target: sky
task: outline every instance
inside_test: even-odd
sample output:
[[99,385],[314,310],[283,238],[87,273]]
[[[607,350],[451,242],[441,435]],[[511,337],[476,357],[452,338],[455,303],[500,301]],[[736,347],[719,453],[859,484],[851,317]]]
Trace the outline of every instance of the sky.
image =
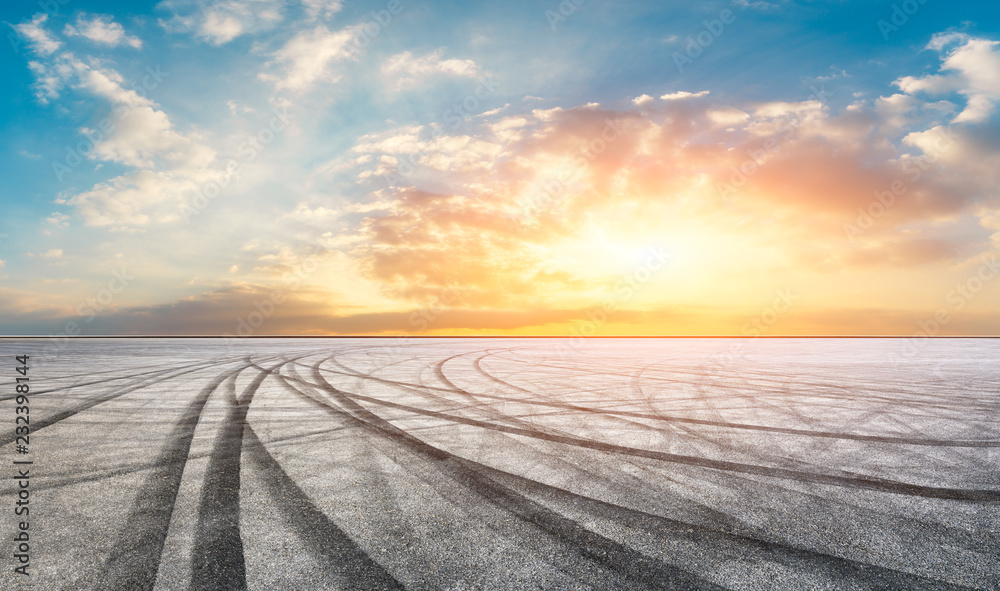
[[94,0],[27,0],[4,3],[0,122],[0,334],[15,335],[634,335],[1000,335],[1000,5],[978,1],[728,0],[699,2],[566,0],[480,3],[406,0],[165,0],[157,2]]

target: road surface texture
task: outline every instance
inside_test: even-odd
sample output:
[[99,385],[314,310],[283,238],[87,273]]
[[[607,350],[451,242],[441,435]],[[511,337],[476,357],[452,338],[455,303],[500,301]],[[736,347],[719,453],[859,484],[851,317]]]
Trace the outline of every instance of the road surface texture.
[[[69,341],[0,339],[3,452],[0,491],[1,588],[58,590],[583,589],[999,589],[1000,569],[1000,340],[786,339],[308,339],[93,339]],[[30,459],[30,578],[14,573],[20,484],[12,461]],[[29,355],[31,440],[27,455],[15,448],[15,355]]]

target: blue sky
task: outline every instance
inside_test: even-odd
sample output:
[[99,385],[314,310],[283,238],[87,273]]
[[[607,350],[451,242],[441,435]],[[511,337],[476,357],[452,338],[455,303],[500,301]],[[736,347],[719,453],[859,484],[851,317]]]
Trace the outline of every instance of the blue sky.
[[[679,267],[618,308],[625,312],[599,329],[613,333],[658,332],[734,333],[778,291],[794,283],[807,300],[784,324],[791,333],[825,332],[851,316],[853,330],[873,324],[865,314],[880,310],[875,332],[905,333],[947,302],[948,289],[994,252],[993,179],[967,155],[996,148],[996,59],[1000,8],[981,2],[726,1],[693,3],[620,1],[467,3],[304,0],[170,0],[154,3],[54,0],[5,4],[1,123],[4,218],[0,219],[0,284],[9,302],[0,307],[0,324],[12,333],[55,333],[85,315],[85,332],[231,331],[257,304],[284,289],[289,301],[254,329],[266,333],[338,332],[371,323],[367,332],[411,332],[410,311],[434,307],[451,285],[462,291],[461,319],[437,323],[444,332],[508,331],[565,334],[636,264],[628,255],[665,241],[676,251]],[[487,223],[523,206],[572,142],[594,141],[573,135],[615,117],[627,122],[628,146],[640,146],[657,127],[661,186],[642,180],[652,165],[648,151],[619,155],[624,142],[588,160],[584,178],[524,227],[495,227]],[[742,202],[715,204],[695,187],[726,182],[729,167],[712,164],[777,135],[779,120],[795,129],[788,137],[809,162],[787,163],[790,182],[821,183],[830,161],[842,166],[839,211],[805,185],[786,199],[769,174],[756,175]],[[908,193],[914,197],[857,240],[847,229],[886,179],[905,174],[908,158],[933,155],[928,133],[954,126],[960,139]],[[948,325],[953,332],[1000,320],[996,290],[985,289],[967,307],[975,313]],[[138,277],[106,304],[87,305],[123,267]],[[287,287],[306,260],[320,256],[319,268]],[[643,188],[612,198],[612,179]],[[216,197],[195,197],[228,176]],[[801,234],[819,215],[825,227]],[[77,159],[71,151],[80,146],[94,151]],[[412,175],[405,170],[404,155],[417,163]],[[671,223],[645,224],[659,214]],[[670,174],[694,183],[680,187]],[[750,262],[733,252],[756,253]]]

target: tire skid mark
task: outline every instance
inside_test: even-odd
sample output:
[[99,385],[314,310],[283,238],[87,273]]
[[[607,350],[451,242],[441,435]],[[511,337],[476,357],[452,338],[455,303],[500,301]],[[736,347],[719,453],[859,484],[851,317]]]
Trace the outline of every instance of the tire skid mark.
[[[696,429],[691,426],[673,423],[683,434],[686,442],[691,445],[697,445],[697,453],[703,453],[706,449],[729,450],[739,454],[744,452],[744,440],[737,439],[732,431],[713,432],[709,430]],[[633,375],[630,385],[633,393],[646,401],[646,406],[662,421],[669,423],[670,416],[657,407],[655,394],[646,395],[642,386],[643,373],[648,369],[666,363],[662,361],[657,361],[646,365]],[[694,389],[694,398],[700,402],[700,410],[716,418],[702,420],[729,424],[723,410],[715,400],[720,398],[709,394],[700,382]],[[773,449],[769,454],[771,462],[782,464],[782,468],[811,471],[824,467],[800,458],[777,453]],[[743,399],[750,398],[760,405],[759,396],[742,392],[736,395]]]
[[[465,411],[470,410],[488,419],[490,418],[528,429],[540,430],[553,435],[567,435],[567,433],[558,429],[534,424],[518,416],[504,413],[487,403],[478,400],[475,395],[453,383],[444,373],[444,364],[452,359],[477,353],[488,354],[481,351],[475,351],[453,356],[436,363],[432,367],[438,379],[453,389],[457,393],[472,403],[455,410]],[[588,467],[581,466],[568,461],[562,454],[531,445],[530,443],[511,438],[507,434],[503,434],[507,440],[517,445],[528,449],[533,457],[543,458],[554,464],[567,468],[592,480],[610,481],[607,474],[600,474]],[[446,400],[429,392],[403,387],[425,397],[440,401]],[[533,413],[530,418],[544,418],[544,413]],[[653,428],[640,423],[632,423],[648,429]],[[642,470],[642,467],[630,461],[629,463]]]
[[595,450],[719,470],[811,483],[863,489],[904,495],[938,499],[989,502],[1000,501],[1000,491],[987,489],[959,489],[919,485],[875,477],[843,476],[806,472],[788,469],[697,457],[622,446],[603,442],[550,434],[506,425],[501,425],[424,409],[358,394],[350,394],[353,404],[365,412],[376,416],[353,402],[354,398],[370,403],[454,422]]
[[[561,408],[583,412],[649,419],[666,422],[711,426],[814,437],[853,440],[877,443],[947,447],[960,447],[987,448],[1000,447],[1000,440],[952,440],[928,439],[840,433],[737,423],[630,411],[608,410],[566,403],[513,399],[518,402],[531,405]],[[473,365],[487,378],[511,388],[533,395],[531,391],[509,383],[490,374],[477,363]],[[476,394],[481,397],[510,400],[506,397],[487,394]]]
[[196,537],[194,545],[190,590],[195,591],[243,590],[247,588],[245,561],[240,531],[240,477],[241,457],[247,410],[255,392],[269,375],[287,361],[283,361],[268,369],[255,366],[249,357],[244,361],[258,369],[258,374],[238,398],[235,393],[235,383],[228,382],[226,401],[228,410],[216,436],[201,490]]
[[263,478],[278,511],[299,537],[319,556],[329,563],[334,571],[347,580],[350,589],[379,590],[400,590],[406,588],[375,561],[317,507],[308,496],[289,476],[262,443],[251,425],[247,425],[245,432],[245,446],[248,458]]
[[[342,409],[318,392],[319,386],[301,378],[293,378],[301,387],[295,387],[288,381],[284,382],[289,390],[338,422],[374,436],[370,438],[369,445],[404,469],[411,475],[431,487],[444,499],[457,506],[472,519],[480,518],[485,526],[501,534],[506,533],[508,539],[514,538],[548,560],[556,569],[585,583],[592,582],[585,588],[622,591],[636,589],[623,579],[611,580],[606,576],[596,575],[591,568],[582,568],[578,561],[571,561],[569,553],[565,552],[565,544],[542,531],[519,519],[510,520],[511,511],[492,503],[482,503],[482,497],[466,487],[455,485],[455,480],[437,464],[394,439],[374,430],[356,417]],[[504,515],[501,519],[491,518],[483,512],[485,506],[493,507]],[[535,538],[541,536],[546,542],[540,544]],[[532,532],[524,532],[524,527],[532,528]],[[468,496],[475,496],[475,501],[470,502]],[[559,550],[553,551],[553,543]]]
[[[956,405],[946,405],[934,402],[932,397],[927,401],[915,399],[914,395],[919,396],[919,392],[909,388],[897,389],[888,388],[875,392],[866,392],[866,400],[875,400],[897,405],[903,402],[913,406],[933,408],[957,413]],[[761,383],[753,385],[761,397],[770,393],[781,394],[780,386],[785,384],[770,371],[757,371],[752,373]],[[547,368],[578,372],[581,368],[516,358],[507,358],[511,362],[530,365],[532,369]],[[828,389],[833,388],[849,393],[849,387],[823,381],[800,380],[796,382],[797,386],[814,386]],[[742,379],[746,377],[747,367],[727,371],[722,369],[717,370],[718,375],[725,379]],[[689,375],[696,378],[702,378],[703,372],[681,368],[673,368],[672,373],[678,375]],[[995,413],[997,407],[965,406],[958,409],[962,411],[977,410],[986,413]],[[623,370],[619,372],[613,371],[602,372],[600,375],[627,377],[631,375]],[[670,378],[647,378],[651,380],[672,383],[693,383]],[[810,396],[828,398],[833,401],[842,401],[842,398],[820,393],[811,393]],[[983,404],[981,399],[959,395],[958,399]],[[769,384],[776,384],[779,388],[765,388]],[[719,383],[720,388],[731,389],[731,387]]]
[[[477,353],[487,355],[489,352],[473,351],[452,356],[432,365],[435,375],[449,388],[439,388],[422,384],[413,384],[409,382],[391,382],[397,387],[438,402],[451,402],[453,401],[434,394],[431,391],[442,391],[460,395],[464,398],[471,400],[471,404],[452,408],[448,412],[465,411],[477,412],[482,416],[496,419],[526,428],[543,430],[553,435],[567,435],[561,430],[535,425],[519,417],[502,413],[487,403],[477,400],[474,395],[453,383],[443,372],[443,366],[447,361],[460,357]],[[607,479],[607,475],[598,475],[589,469],[568,462],[560,455],[534,447],[523,441],[516,441],[518,445],[525,446],[535,455],[544,457],[593,478]],[[401,362],[394,362],[374,369],[366,374],[345,365],[333,356],[325,361],[336,365],[358,377],[360,383],[367,379],[389,384],[390,382],[374,376],[375,372]],[[627,421],[629,423],[646,429],[658,431],[649,425]],[[502,399],[510,402],[517,403],[515,399]],[[638,468],[643,469],[641,465],[629,462]],[[540,412],[530,416],[540,417]],[[416,431],[420,428],[411,428],[411,431]]]
[[[39,483],[32,483],[32,490],[49,490],[84,483],[95,482],[109,479],[128,474],[135,474],[163,466],[152,461],[124,465],[108,470],[83,474],[68,475],[57,480],[43,481]],[[277,443],[300,440],[306,438],[339,432],[342,428],[326,428],[321,430],[275,438],[270,441]],[[210,454],[190,454],[182,462],[210,457]],[[15,488],[8,491],[0,491],[0,497],[17,495]]]
[[156,467],[147,476],[136,497],[123,530],[99,573],[92,578],[88,588],[147,591],[154,587],[164,544],[195,431],[207,401],[225,380],[233,380],[251,364],[247,363],[237,368],[219,374],[209,382],[189,404],[169,435],[156,460]]
[[839,581],[852,581],[864,587],[879,589],[970,589],[907,572],[774,541],[754,537],[741,522],[744,532],[726,531],[680,521],[596,499],[491,467],[481,466],[495,479],[538,496],[553,498],[563,505],[569,505],[605,520],[622,523],[655,535],[660,540],[679,539],[691,542],[702,548],[713,548],[720,554],[728,552],[746,559],[745,553],[753,552],[753,560],[766,560],[782,564],[794,563],[797,570],[805,568],[801,563],[808,563],[812,570],[818,570]]
[[[148,377],[133,383],[125,385],[111,392],[96,396],[71,408],[66,409],[44,418],[31,423],[33,433],[99,405],[123,396],[148,386],[206,369],[209,365],[204,365],[195,368],[182,371],[166,370],[163,374],[175,373],[161,377]],[[11,432],[0,437],[0,445],[6,445],[16,440],[16,432]]]
[[362,423],[366,429],[410,450],[434,465],[457,482],[498,506],[548,533],[572,548],[583,557],[598,563],[604,568],[651,589],[724,589],[707,580],[678,567],[651,558],[631,548],[600,535],[504,486],[487,476],[480,463],[465,459],[433,446],[405,432],[356,403],[353,399],[358,395],[344,393],[326,382],[318,363],[313,369],[314,385],[329,393],[346,412]]
[[[1000,440],[947,440],[908,438],[828,432],[738,423],[627,411],[621,411],[539,400],[512,399],[508,397],[488,394],[476,394],[480,397],[537,406],[545,406],[606,415],[649,419],[658,421],[713,426],[728,428],[781,433],[794,435],[908,445],[920,445],[946,447],[970,447],[977,448],[1000,447]],[[342,370],[326,369],[324,371],[400,387],[419,388],[456,394],[454,390],[377,377],[358,372],[332,359],[331,363],[341,366]],[[477,367],[487,377],[493,381],[533,395],[530,391],[497,378]],[[701,398],[691,398],[692,402]]]
[[[532,429],[554,435],[568,435],[565,431],[535,424],[520,417],[503,413],[479,398],[496,399],[495,395],[472,393],[460,387],[449,379],[444,373],[444,364],[453,359],[477,353],[482,353],[472,361],[477,367],[481,360],[495,354],[488,351],[475,351],[453,356],[434,364],[433,368],[438,378],[457,392],[474,403],[473,408],[485,409],[481,411],[486,416],[495,418],[523,428]],[[630,428],[651,431],[659,437],[664,438],[662,429],[643,423],[612,415],[601,415],[608,418],[615,419],[626,424]],[[599,476],[588,469],[565,462],[564,458],[555,454],[535,449],[535,453],[557,460],[560,464],[568,464],[576,470],[593,478],[607,479],[607,476]],[[516,405],[525,403],[513,398],[502,398],[502,400]],[[534,418],[545,418],[545,413],[536,412],[527,416]],[[643,466],[625,458],[626,462],[642,470]],[[570,409],[560,408],[560,412]],[[508,352],[515,348],[508,348]],[[544,396],[545,399],[553,396]]]
[[[716,524],[717,528],[740,529],[746,532],[760,533],[744,522],[727,513],[720,512],[702,503],[694,502],[699,508],[699,513]],[[435,370],[443,372],[443,367],[444,363],[452,359],[465,355],[469,355],[477,352],[471,352],[453,356],[432,365]],[[469,394],[466,391],[455,384],[442,374],[438,374],[438,377],[451,387],[455,388],[456,392]],[[599,476],[584,468],[569,463],[572,468],[588,475],[593,479],[600,478],[604,480],[605,476]],[[817,554],[814,552],[794,547],[787,547],[790,553],[796,553]],[[775,542],[762,542],[757,538],[742,536],[748,539],[753,540],[759,544],[767,544],[770,546],[775,546]],[[487,352],[474,360],[476,364],[480,363],[481,360],[495,354]],[[553,454],[532,448],[534,453],[552,456]],[[661,519],[658,515],[640,512],[652,519]],[[508,473],[490,467],[489,470],[493,470],[499,474],[508,475]],[[564,490],[540,483],[537,484],[558,491]],[[647,428],[651,428],[647,425],[642,423],[635,423],[628,421],[631,424],[637,425]],[[527,482],[534,482],[519,476],[509,475],[513,478],[519,478]],[[707,531],[716,531],[709,528],[700,527]],[[642,469],[645,467],[640,464],[633,464]],[[831,560],[840,560],[839,558],[830,556]],[[337,365],[350,369],[341,363],[337,363]],[[590,500],[590,497],[578,497],[582,499]],[[578,495],[564,491],[568,494],[577,497]],[[482,406],[481,403],[473,408],[478,408]],[[418,429],[409,429],[411,433]],[[682,524],[683,527],[689,527],[688,524]],[[746,479],[747,482],[753,482],[752,480]],[[829,556],[825,554],[818,554],[822,556]],[[436,396],[432,397],[436,399],[440,399]],[[785,546],[779,544],[783,549]],[[518,443],[523,445],[523,441]],[[861,568],[867,568],[866,565]],[[408,389],[413,389],[411,388],[402,387]],[[500,415],[505,417],[508,415]],[[686,431],[690,430],[685,428]]]
[[[190,369],[192,364],[187,363],[165,368],[161,365],[149,371],[145,371],[84,382],[77,382],[67,385],[41,390],[33,390],[31,394],[38,395],[66,391],[83,387],[95,385],[107,385],[113,382],[119,382],[125,380],[136,380],[132,383],[139,383],[149,378],[154,377],[180,369]],[[119,370],[108,370],[83,375],[90,377],[103,374],[112,373]],[[16,398],[16,394],[0,396],[0,402]],[[67,380],[74,376],[59,375],[58,380]],[[206,368],[208,363],[197,364]]]
[[[317,507],[274,458],[260,439],[252,425],[245,423],[243,434],[243,446],[249,460],[267,486],[267,490],[284,519],[317,557],[322,559],[348,583],[350,589],[381,590],[398,590],[406,588],[361,548]],[[301,391],[291,386],[288,377],[277,371],[284,365],[295,366],[298,360],[309,355],[304,355],[286,361],[271,369],[269,374],[290,391],[310,401],[329,413],[330,409]],[[357,428],[361,423],[348,415],[330,413],[340,419],[347,419],[346,428]],[[327,431],[341,430],[346,426],[339,426]],[[259,366],[255,366],[262,371],[268,371]],[[246,400],[247,408],[250,401]]]
[[[512,424],[528,428],[542,429],[543,428],[517,416],[505,414],[498,411],[492,406],[479,399],[483,398],[521,405],[528,405],[530,401],[482,393],[474,393],[460,387],[444,375],[444,365],[450,360],[477,352],[472,352],[450,357],[435,364],[433,368],[437,377],[459,394],[473,403],[470,408],[482,408],[488,414]],[[649,425],[609,415],[609,418],[618,418],[631,427],[651,430],[657,433],[661,433],[661,431]],[[473,364],[478,367],[483,358],[494,354],[487,351],[473,360]],[[544,429],[548,432],[558,434],[565,434],[565,432],[550,427]],[[571,409],[553,405],[544,405],[553,408],[563,411]],[[544,416],[543,413],[534,413],[525,416],[536,417]],[[553,395],[548,395],[543,398],[551,398]],[[534,394],[537,398],[540,395]]]
[[[184,369],[189,369],[193,366],[200,368],[214,367],[222,363],[231,363],[239,360],[228,359],[223,361],[215,360],[208,362],[178,364],[164,369],[162,365],[156,366],[147,366],[137,369],[149,369],[151,370],[86,382],[77,382],[69,385],[43,390],[32,390],[33,395],[38,395],[63,391],[87,386],[108,384],[114,382],[131,379],[135,379],[135,384],[153,377],[157,377],[163,374]],[[73,376],[61,375],[58,379],[67,379],[81,375],[89,377],[114,372],[119,370],[106,370],[108,371],[94,372]],[[16,398],[16,394],[0,396],[0,401]]]

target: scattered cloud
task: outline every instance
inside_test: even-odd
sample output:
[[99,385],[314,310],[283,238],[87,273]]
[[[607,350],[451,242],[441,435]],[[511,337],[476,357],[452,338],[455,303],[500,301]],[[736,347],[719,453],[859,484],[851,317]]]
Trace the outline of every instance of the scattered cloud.
[[284,19],[285,2],[281,0],[167,0],[160,3],[159,7],[170,12],[172,16],[159,22],[168,32],[179,33],[191,33],[213,45],[223,45],[243,35],[252,34],[273,29]]
[[666,101],[678,100],[690,98],[696,98],[709,95],[708,89],[694,93],[685,91],[680,91],[662,95],[659,99]]
[[37,254],[33,253],[29,253],[26,255],[32,258],[51,259],[57,259],[62,258],[64,252],[60,249],[51,249],[45,252]]
[[442,59],[444,49],[440,49],[427,55],[416,57],[409,51],[399,53],[387,59],[381,66],[381,72],[390,79],[393,87],[397,90],[417,85],[431,77],[441,75],[446,76],[475,78],[479,72],[479,66],[471,59]]
[[229,109],[231,114],[236,115],[255,112],[253,108],[243,105],[237,104],[234,100],[229,100],[225,102],[228,109]]
[[138,37],[127,35],[122,25],[114,21],[110,15],[93,15],[89,16],[82,12],[77,18],[74,24],[67,24],[64,29],[64,34],[69,37],[81,36],[97,43],[113,47],[121,45],[126,45],[139,50],[142,46],[142,42]]
[[354,26],[331,32],[325,25],[321,24],[310,30],[300,32],[273,54],[273,60],[266,66],[269,71],[258,75],[261,79],[273,82],[276,88],[297,91],[305,91],[319,82],[337,83],[343,75],[334,69],[333,65],[339,62],[356,59],[359,49],[356,39],[360,27]]
[[51,225],[59,227],[66,227],[69,225],[70,217],[69,216],[59,212],[54,212],[45,220]]
[[302,3],[310,17],[315,18],[322,18],[327,19],[331,17],[342,10],[344,3],[340,0],[303,0]]
[[[728,88],[644,94],[640,85],[626,94],[560,94],[500,96],[510,102],[447,128],[434,119],[454,98],[442,82],[478,78],[484,66],[443,49],[406,51],[387,37],[368,50],[357,41],[361,26],[343,26],[341,1],[166,0],[163,27],[218,45],[273,29],[275,36],[257,40],[240,59],[257,60],[263,94],[241,94],[245,87],[220,89],[209,117],[229,113],[218,126],[177,106],[176,94],[141,93],[128,86],[117,62],[81,53],[92,46],[142,48],[144,44],[110,16],[79,13],[65,26],[41,14],[13,28],[26,42],[37,101],[63,113],[84,102],[93,113],[113,113],[114,129],[99,131],[98,116],[73,124],[77,140],[94,137],[81,162],[111,172],[96,182],[61,187],[59,213],[46,204],[34,212],[43,233],[73,245],[73,262],[86,256],[66,235],[85,224],[110,232],[140,232],[152,242],[170,234],[189,235],[178,221],[182,207],[224,173],[223,164],[271,105],[296,95],[303,110],[331,86],[351,77],[368,51],[375,82],[408,94],[384,97],[393,110],[334,129],[325,121],[271,147],[276,164],[259,160],[240,175],[267,177],[278,190],[243,190],[224,213],[254,231],[266,226],[295,247],[268,238],[234,243],[225,230],[211,237],[225,254],[174,282],[198,294],[166,303],[126,308],[98,319],[105,331],[162,332],[175,321],[179,332],[233,332],[233,309],[248,309],[301,260],[302,242],[338,250],[356,269],[358,287],[353,300],[336,292],[341,280],[302,289],[271,320],[277,333],[408,331],[407,311],[455,285],[463,294],[463,307],[442,315],[439,327],[513,329],[575,320],[613,289],[639,250],[665,241],[682,267],[641,300],[621,309],[620,318],[666,317],[678,302],[717,297],[720,277],[733,289],[785,273],[821,274],[954,268],[1000,243],[1000,138],[995,116],[1000,94],[1000,43],[962,33],[937,34],[926,46],[940,62],[917,76],[894,77],[895,87],[865,87],[847,107],[814,100],[736,101]],[[903,192],[855,242],[846,239],[843,229],[899,182]],[[338,116],[354,119],[353,83],[338,88]],[[813,80],[860,84],[863,77],[825,69],[829,76],[802,76],[803,88]],[[52,249],[29,257],[58,261],[64,252]],[[364,289],[387,298],[372,306]],[[53,315],[58,299],[37,304]],[[19,155],[36,161],[42,156],[21,149]],[[218,56],[232,52],[195,44]],[[21,306],[31,303],[23,294],[11,294]],[[224,277],[208,287],[199,277]],[[270,175],[278,166],[287,167],[286,176]]]
[[[194,136],[177,131],[166,114],[158,104],[124,85],[125,81],[120,73],[98,62],[81,60],[69,52],[47,54],[43,61],[32,62],[32,68],[45,92],[39,98],[43,103],[58,96],[55,88],[69,88],[104,102],[114,119],[109,132],[83,127],[79,129],[81,136],[91,138],[91,149],[84,155],[87,159],[120,164],[134,169],[76,194],[61,197],[55,202],[72,205],[88,225],[117,227],[147,224],[151,221],[172,221],[178,218],[180,207],[200,185],[217,176],[220,172],[212,167],[216,153]],[[41,26],[45,19],[36,19],[34,35],[45,38],[46,33]]]
[[32,50],[36,53],[44,56],[52,54],[64,45],[50,36],[43,26],[48,21],[48,15],[40,13],[34,16],[31,21],[19,24],[14,26],[15,31],[22,37],[28,40]]
[[959,33],[935,35],[927,48],[943,51],[948,47],[939,73],[919,77],[907,76],[898,79],[895,83],[905,94],[925,93],[931,95],[957,93],[965,96],[967,101],[965,108],[952,120],[957,123],[985,121],[992,113],[1000,96],[1000,42],[986,39],[970,37]]

